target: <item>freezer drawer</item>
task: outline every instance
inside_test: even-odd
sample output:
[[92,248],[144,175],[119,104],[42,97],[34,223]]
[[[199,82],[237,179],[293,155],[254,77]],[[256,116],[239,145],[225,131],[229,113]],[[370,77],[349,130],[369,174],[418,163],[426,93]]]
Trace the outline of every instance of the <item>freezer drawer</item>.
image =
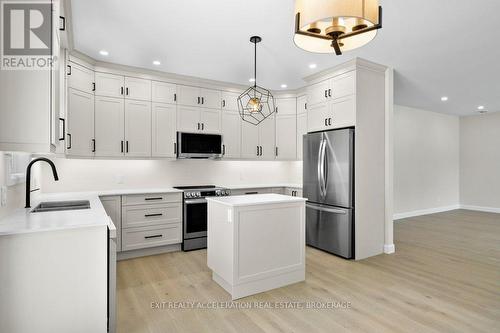
[[353,246],[353,221],[354,211],[351,209],[347,209],[330,206],[315,204],[307,202],[306,207],[306,244],[320,249],[349,259],[354,257]]

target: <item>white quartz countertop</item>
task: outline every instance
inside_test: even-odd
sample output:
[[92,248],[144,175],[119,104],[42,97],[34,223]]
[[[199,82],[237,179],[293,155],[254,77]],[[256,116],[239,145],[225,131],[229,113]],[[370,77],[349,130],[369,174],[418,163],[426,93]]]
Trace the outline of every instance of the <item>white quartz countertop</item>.
[[232,190],[235,189],[241,189],[262,188],[279,188],[283,187],[290,188],[302,188],[302,184],[284,183],[280,183],[276,184],[250,184],[230,185],[221,185],[221,187],[227,188]]
[[[76,228],[99,226],[108,226],[109,219],[98,197],[102,196],[163,193],[180,193],[183,192],[172,188],[148,188],[146,189],[124,189],[84,192],[44,193],[37,196],[36,199],[32,195],[31,208],[20,208],[16,210],[8,216],[0,220],[0,236],[16,234],[69,229]],[[40,202],[61,201],[71,201],[74,200],[88,200],[90,203],[90,209],[59,211],[31,213],[31,210],[37,206]]]
[[258,205],[273,204],[284,203],[301,202],[305,202],[307,199],[299,197],[294,197],[285,195],[277,194],[255,194],[253,195],[241,195],[237,196],[217,197],[206,197],[207,201],[211,202],[215,202],[226,205],[231,206],[247,206]]

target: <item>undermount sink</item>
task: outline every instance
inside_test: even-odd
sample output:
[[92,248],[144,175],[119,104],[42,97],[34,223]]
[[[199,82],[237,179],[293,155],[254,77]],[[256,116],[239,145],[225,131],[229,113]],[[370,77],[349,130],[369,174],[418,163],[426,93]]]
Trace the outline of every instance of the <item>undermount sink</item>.
[[42,202],[35,207],[30,213],[43,212],[58,211],[73,210],[90,209],[90,202],[87,200],[75,200],[73,201],[62,201]]

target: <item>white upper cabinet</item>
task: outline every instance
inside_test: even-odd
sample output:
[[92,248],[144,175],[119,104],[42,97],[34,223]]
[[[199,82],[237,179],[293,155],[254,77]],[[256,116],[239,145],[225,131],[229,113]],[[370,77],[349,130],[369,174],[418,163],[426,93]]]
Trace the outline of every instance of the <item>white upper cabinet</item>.
[[307,112],[307,97],[306,95],[302,95],[297,98],[297,115],[302,114]]
[[125,77],[125,98],[130,99],[146,101],[151,101],[151,81],[149,80],[142,79],[131,77]]
[[241,121],[241,157],[247,159],[260,159],[271,160],[275,159],[275,119],[273,114],[256,126],[245,121]]
[[332,89],[331,98],[335,99],[355,94],[356,86],[356,78],[355,71],[353,71],[334,77],[331,81],[331,91]]
[[228,110],[222,112],[221,127],[223,138],[223,158],[240,158],[241,154],[241,119],[239,113],[236,111],[226,111]]
[[212,109],[202,108],[200,111],[200,119],[201,131],[207,133],[221,133],[221,111],[216,109]]
[[293,98],[277,98],[275,99],[276,107],[276,114],[279,115],[295,115],[296,113],[296,106],[297,100],[294,96]]
[[200,91],[201,102],[201,106],[205,108],[220,109],[221,107],[221,92],[217,90],[209,89],[205,89],[201,88]]
[[222,102],[222,108],[223,112],[225,110],[238,111],[238,104],[237,100],[240,94],[238,93],[226,92],[222,92],[221,96]]
[[95,156],[100,157],[115,157],[124,155],[124,128],[125,124],[124,101],[122,98],[116,98],[97,96],[95,99]]
[[90,157],[94,155],[94,141],[94,95],[76,90],[70,88],[68,92],[68,114],[66,140],[66,154],[71,156]]
[[259,135],[260,157],[262,159],[271,160],[275,158],[275,120],[274,115],[271,115],[258,125],[259,129]]
[[241,121],[241,157],[245,159],[255,159],[259,158],[260,154],[259,137],[259,127],[245,121]]
[[297,144],[296,142],[297,149],[297,160],[303,160],[303,136],[308,133],[307,132],[307,115],[306,113],[302,113],[297,115]]
[[[307,114],[307,128],[308,132],[320,131],[325,130],[331,128],[328,124],[329,116],[329,103],[322,103],[313,105],[308,103]],[[331,123],[331,118],[330,121]]]
[[78,64],[71,62],[68,65],[67,74],[68,80],[68,84],[69,88],[71,88],[82,91],[88,93],[93,93],[94,89],[94,71]]
[[171,104],[153,103],[152,106],[152,157],[158,157],[173,158],[176,154],[176,106]]
[[178,100],[178,104],[182,105],[191,106],[201,106],[200,88],[191,86],[177,85]]
[[307,95],[308,105],[311,105],[310,106],[325,102],[329,99],[328,95],[330,87],[330,80],[326,80],[321,82],[311,85],[307,87]]
[[106,73],[96,72],[95,75],[95,96],[117,97],[116,98],[120,97],[124,97],[125,92],[124,89],[125,80],[123,76]]
[[297,133],[296,135],[297,118],[295,114],[289,115],[278,114],[276,117],[276,159],[281,160],[294,160],[297,158],[296,149]]
[[159,103],[163,103],[172,104],[176,103],[176,85],[171,83],[156,81],[152,81],[152,102]]
[[125,100],[125,155],[133,157],[151,157],[151,103],[149,102],[130,100]]
[[190,133],[201,131],[200,116],[200,109],[196,107],[185,106],[183,105],[177,105],[177,130],[181,132],[192,132]]
[[356,101],[355,96],[351,95],[333,100],[330,106],[331,107],[330,111],[331,117],[331,124],[329,121],[330,128],[339,128],[346,127],[355,126],[356,122]]

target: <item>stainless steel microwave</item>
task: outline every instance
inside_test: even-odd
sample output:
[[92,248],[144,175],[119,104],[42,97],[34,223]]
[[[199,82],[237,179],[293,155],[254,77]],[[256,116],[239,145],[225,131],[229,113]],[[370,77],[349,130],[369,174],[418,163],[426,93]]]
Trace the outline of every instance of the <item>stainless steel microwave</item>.
[[213,159],[222,157],[222,135],[216,134],[187,133],[187,132],[177,132],[177,158],[184,158]]

